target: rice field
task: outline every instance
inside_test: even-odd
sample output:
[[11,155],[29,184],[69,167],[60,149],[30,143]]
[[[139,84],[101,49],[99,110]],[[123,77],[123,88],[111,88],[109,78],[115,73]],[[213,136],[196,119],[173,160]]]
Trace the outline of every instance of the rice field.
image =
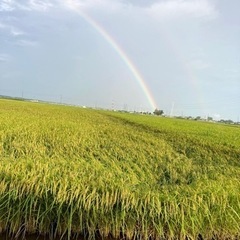
[[97,238],[134,239],[240,239],[240,127],[184,120],[86,109],[76,107],[62,106],[6,100],[0,99],[0,232],[17,238],[29,234],[39,234],[52,239],[93,239]]

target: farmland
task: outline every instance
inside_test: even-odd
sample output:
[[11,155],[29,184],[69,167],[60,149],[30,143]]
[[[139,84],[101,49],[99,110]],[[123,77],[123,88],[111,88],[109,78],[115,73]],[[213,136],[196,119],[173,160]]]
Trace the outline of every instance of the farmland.
[[62,106],[6,100],[0,100],[0,222],[0,232],[20,236],[27,234],[36,234],[73,239],[79,236],[90,239],[100,237],[147,239],[211,239],[240,238],[240,127],[225,125],[149,116],[93,110],[67,106]]

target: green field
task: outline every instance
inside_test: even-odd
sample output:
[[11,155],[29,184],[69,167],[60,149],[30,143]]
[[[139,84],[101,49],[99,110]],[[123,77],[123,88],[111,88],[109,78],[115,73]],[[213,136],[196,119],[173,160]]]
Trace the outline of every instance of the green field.
[[81,108],[6,100],[0,100],[0,208],[0,232],[7,232],[16,235],[36,233],[58,238],[62,236],[71,239],[80,235],[85,238],[106,237],[134,239],[210,239],[240,238],[240,128],[236,126],[150,116],[85,109]]

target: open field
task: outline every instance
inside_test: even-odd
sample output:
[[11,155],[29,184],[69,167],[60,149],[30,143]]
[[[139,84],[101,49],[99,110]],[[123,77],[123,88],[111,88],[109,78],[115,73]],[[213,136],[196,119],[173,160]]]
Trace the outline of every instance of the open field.
[[0,232],[7,232],[18,236],[27,233],[47,234],[51,237],[62,236],[71,239],[80,235],[86,238],[103,237],[146,239],[150,237],[154,239],[212,239],[240,238],[240,127],[150,116],[136,115],[52,105],[4,100],[0,100]]

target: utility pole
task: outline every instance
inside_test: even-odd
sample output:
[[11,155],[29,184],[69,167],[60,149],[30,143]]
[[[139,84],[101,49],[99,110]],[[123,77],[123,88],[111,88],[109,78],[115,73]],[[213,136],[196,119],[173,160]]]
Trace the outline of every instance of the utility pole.
[[128,111],[128,105],[126,104],[124,104],[123,109],[124,111]]
[[170,113],[170,117],[174,116],[173,115],[174,107],[174,102],[172,102],[171,112]]
[[114,101],[113,99],[112,102],[112,111],[116,110],[113,108],[115,108]]

